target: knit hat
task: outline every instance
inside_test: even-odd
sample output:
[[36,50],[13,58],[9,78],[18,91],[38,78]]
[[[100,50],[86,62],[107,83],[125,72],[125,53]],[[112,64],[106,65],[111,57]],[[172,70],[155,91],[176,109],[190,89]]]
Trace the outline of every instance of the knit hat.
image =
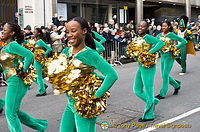
[[31,26],[29,25],[28,25],[23,29],[26,30],[31,30]]

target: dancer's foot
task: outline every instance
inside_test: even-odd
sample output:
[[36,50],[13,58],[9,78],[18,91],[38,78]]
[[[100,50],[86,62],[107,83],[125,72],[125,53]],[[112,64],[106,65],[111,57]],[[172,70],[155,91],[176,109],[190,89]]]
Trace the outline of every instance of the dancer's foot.
[[138,121],[138,122],[142,122],[153,121],[154,119],[155,118],[151,119],[144,119],[140,118]]
[[45,96],[48,94],[46,92],[42,94],[37,94],[36,97]]
[[156,99],[162,100],[160,99],[165,99],[165,97],[160,96],[160,94],[154,97],[158,98]]
[[45,85],[45,89],[49,88],[48,87],[48,85]]
[[176,90],[175,88],[173,95],[178,95],[178,93],[180,89],[180,88],[179,86]]
[[3,111],[3,107],[0,111],[0,115]]

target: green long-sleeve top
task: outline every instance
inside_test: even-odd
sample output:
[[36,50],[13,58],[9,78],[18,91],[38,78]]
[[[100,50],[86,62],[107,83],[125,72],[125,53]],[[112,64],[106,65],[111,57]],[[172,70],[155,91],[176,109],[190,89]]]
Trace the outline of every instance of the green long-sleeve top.
[[101,44],[99,43],[101,42],[96,41],[98,40],[93,39],[95,43],[97,52],[100,53],[104,51],[105,49],[103,45]]
[[148,51],[152,54],[158,51],[165,45],[164,42],[163,42],[157,38],[156,38],[151,35],[146,34],[143,38],[145,40],[147,44],[151,44],[152,46],[151,45],[152,48]]
[[[97,52],[100,53],[104,51],[105,49],[103,45],[102,44],[107,40],[105,38],[96,32],[94,31],[91,32],[93,33],[95,38],[93,38],[93,39],[95,43]],[[97,41],[96,39],[100,40],[101,41]],[[92,34],[91,36],[93,36]]]
[[95,37],[96,38],[100,40],[100,44],[103,44],[106,40],[103,36],[94,31],[91,31],[94,33]]
[[[109,90],[114,83],[118,78],[118,76],[116,72],[112,66],[108,63],[94,50],[86,46],[85,49],[87,49],[79,53],[75,56],[75,59],[77,59],[81,61],[85,64],[89,66],[93,66],[100,72],[105,76],[104,80],[100,88],[96,91],[95,96],[97,96],[99,98],[107,91]],[[61,52],[64,53],[69,57],[69,51],[70,47],[67,47]]]
[[[5,49],[5,47],[1,50],[4,50],[5,53],[18,55],[24,58],[24,62],[23,69],[24,72],[28,69],[31,64],[32,64],[34,56],[32,52],[18,44],[16,41],[12,41]],[[15,68],[18,64],[18,59],[15,59],[14,62]]]
[[[143,38],[144,39],[146,43],[151,45],[151,48],[149,50],[150,53],[152,54],[158,51],[164,46],[164,42],[163,42],[157,38],[156,38],[151,35],[146,34]],[[139,67],[142,68],[143,68],[143,66],[138,60]]]
[[[172,40],[182,42],[180,44],[176,46],[177,48],[178,49],[187,44],[187,40],[185,40],[185,39],[180,37],[174,33],[171,32],[169,33],[166,35],[164,35]],[[160,37],[164,37],[163,33],[159,33],[157,37],[159,40]]]
[[42,47],[46,49],[46,52],[43,54],[46,55],[53,50],[52,49],[52,48],[47,45],[42,39],[38,39],[40,40],[35,44],[38,45],[40,47]]

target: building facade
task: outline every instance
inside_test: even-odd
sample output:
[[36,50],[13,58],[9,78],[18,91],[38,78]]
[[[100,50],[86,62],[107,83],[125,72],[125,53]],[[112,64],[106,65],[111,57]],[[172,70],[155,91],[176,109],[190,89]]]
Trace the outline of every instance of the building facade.
[[0,22],[6,21],[10,21],[14,20],[14,16],[15,12],[19,12],[19,25],[23,28],[27,25],[31,25],[32,28],[36,25],[41,26],[46,25],[52,21],[52,17],[54,13],[58,13],[58,16],[63,16],[63,19],[66,21],[76,16],[81,16],[92,22],[96,22],[102,24],[114,18],[118,23],[126,23],[132,20],[136,23],[141,20],[145,18],[155,18],[158,22],[163,20],[164,18],[173,19],[182,15],[187,15],[192,21],[196,21],[197,18],[200,13],[200,0],[1,0],[0,5]]

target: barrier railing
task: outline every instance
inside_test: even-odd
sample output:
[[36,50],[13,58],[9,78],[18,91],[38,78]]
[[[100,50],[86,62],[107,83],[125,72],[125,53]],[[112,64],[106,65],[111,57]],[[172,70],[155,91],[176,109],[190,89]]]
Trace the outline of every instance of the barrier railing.
[[[123,65],[120,61],[120,57],[124,55],[124,51],[125,45],[120,45],[120,43],[115,40],[116,41],[112,41],[104,43],[103,46],[105,47],[105,51],[103,53],[103,58],[108,62],[111,64],[116,64]],[[68,46],[67,45],[63,43],[58,43],[60,44],[52,44],[51,47],[53,47],[57,45],[62,45],[63,49],[62,50],[66,47],[64,46]]]

